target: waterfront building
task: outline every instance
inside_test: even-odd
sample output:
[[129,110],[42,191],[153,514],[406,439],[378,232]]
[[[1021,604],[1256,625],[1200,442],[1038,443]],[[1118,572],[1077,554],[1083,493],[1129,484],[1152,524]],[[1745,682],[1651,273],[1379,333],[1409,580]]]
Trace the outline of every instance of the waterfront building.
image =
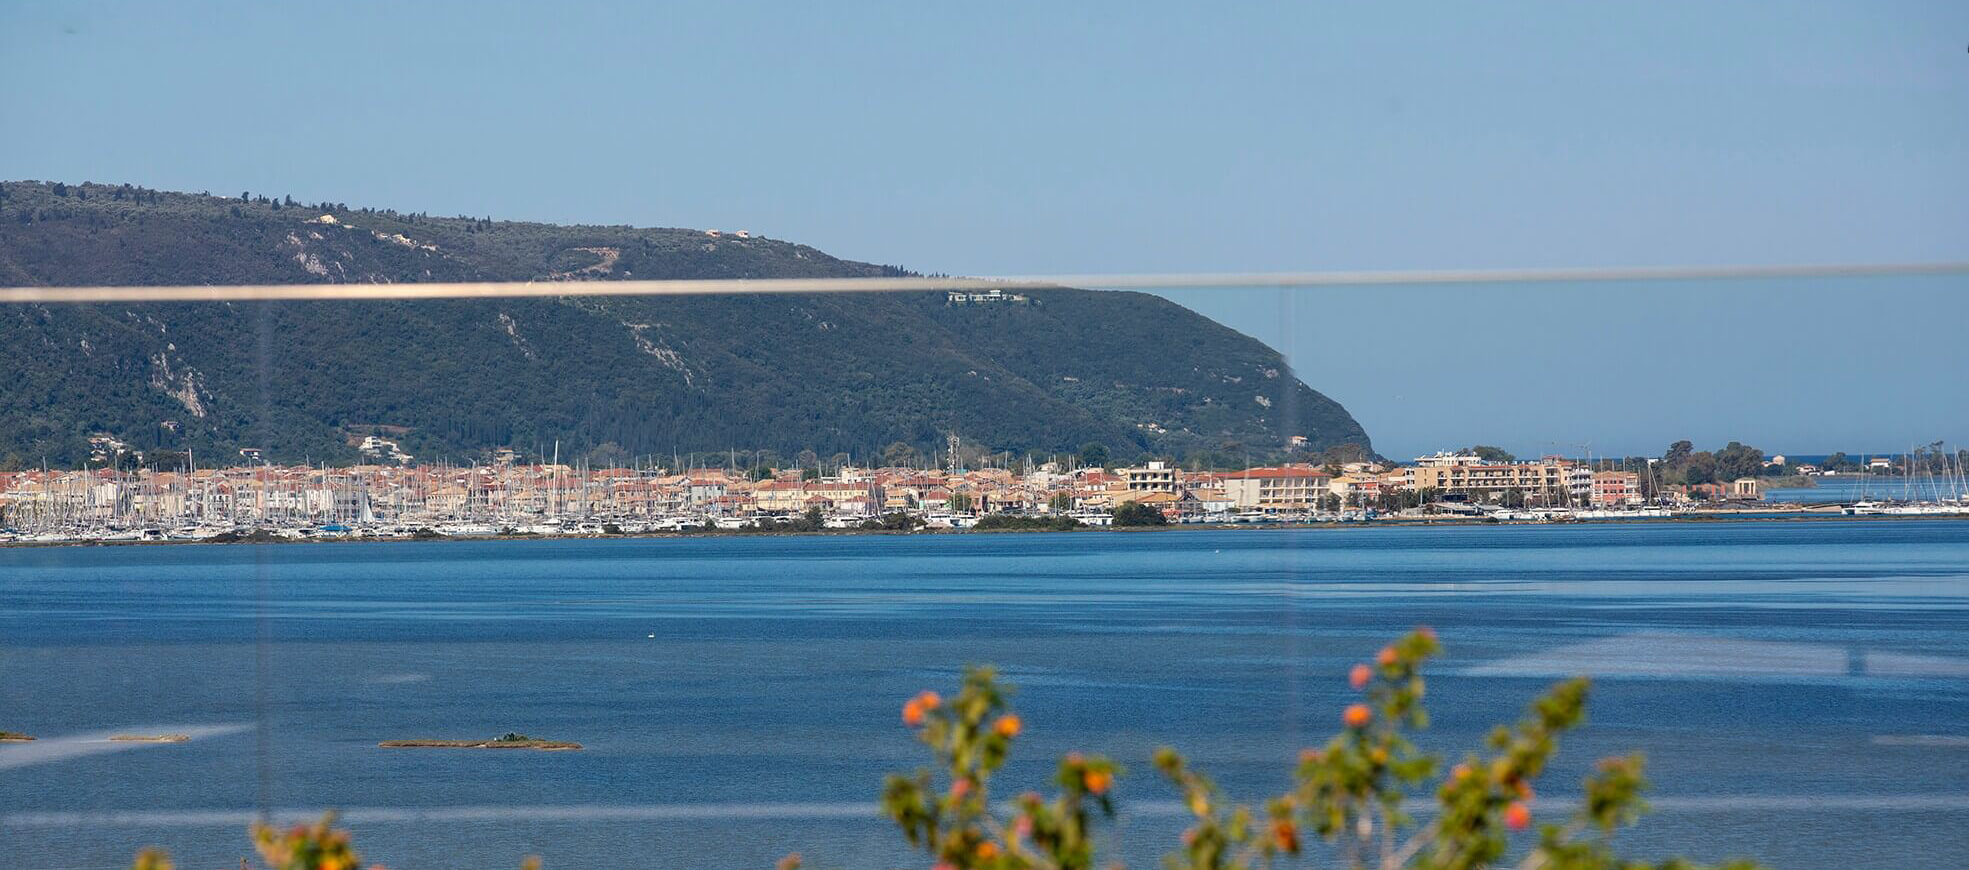
[[1134,468],[1124,468],[1119,470],[1128,491],[1135,492],[1167,492],[1172,493],[1177,491],[1177,472],[1164,461],[1150,461],[1144,467]]
[[1366,506],[1377,500],[1383,491],[1384,481],[1380,475],[1363,473],[1344,473],[1331,479],[1328,486],[1329,492],[1340,499],[1340,503],[1345,506]]
[[1220,483],[1213,482],[1212,485],[1185,489],[1186,501],[1194,499],[1196,510],[1206,515],[1227,513],[1236,510],[1236,504],[1228,495]]
[[1594,507],[1601,508],[1636,506],[1644,502],[1640,477],[1637,472],[1615,471],[1598,471],[1591,474],[1590,504]]
[[885,501],[883,487],[872,478],[867,480],[812,481],[807,484],[805,490],[808,497],[817,496],[831,502],[840,512],[857,515],[872,515],[878,513]]
[[754,485],[751,492],[756,511],[767,513],[789,513],[804,510],[810,497],[815,494],[809,493],[805,485],[798,481],[767,480]]
[[1290,465],[1249,469],[1220,475],[1224,493],[1237,509],[1269,512],[1286,511],[1307,511],[1317,508],[1322,497],[1328,493],[1332,476],[1309,466]]
[[1552,461],[1564,463],[1566,467],[1564,474],[1566,482],[1566,497],[1563,503],[1568,505],[1585,504],[1591,499],[1593,471],[1586,465],[1566,463],[1555,457],[1547,457]]
[[1434,462],[1404,469],[1404,480],[1411,489],[1463,494],[1475,498],[1497,498],[1512,490],[1520,491],[1528,498],[1554,503],[1563,499],[1571,490],[1571,463],[1549,459],[1532,462],[1494,463],[1463,462],[1464,457],[1439,454]]

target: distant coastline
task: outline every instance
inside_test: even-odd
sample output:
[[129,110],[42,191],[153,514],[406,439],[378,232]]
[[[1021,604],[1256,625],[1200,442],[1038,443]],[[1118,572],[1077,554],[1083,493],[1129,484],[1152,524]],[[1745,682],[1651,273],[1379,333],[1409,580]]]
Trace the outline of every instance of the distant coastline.
[[745,539],[795,537],[882,537],[1108,533],[1122,534],[1194,531],[1251,531],[1364,529],[1373,528],[1562,526],[1585,525],[1652,525],[1705,523],[1946,520],[1969,520],[1969,513],[1904,516],[1888,515],[1846,515],[1836,506],[1788,506],[1782,507],[1692,512],[1665,517],[1583,518],[1555,522],[1459,516],[1384,518],[1360,521],[1269,523],[1187,523],[1156,526],[1104,527],[1091,526],[1067,530],[1039,528],[981,529],[917,529],[912,531],[857,529],[746,531],[671,531],[592,535],[550,535],[527,533],[458,536],[398,537],[332,537],[297,539],[274,536],[241,538],[236,540],[103,541],[95,540],[0,542],[0,549],[67,547],[150,547],[196,545],[405,543],[410,542],[655,540],[660,539]]

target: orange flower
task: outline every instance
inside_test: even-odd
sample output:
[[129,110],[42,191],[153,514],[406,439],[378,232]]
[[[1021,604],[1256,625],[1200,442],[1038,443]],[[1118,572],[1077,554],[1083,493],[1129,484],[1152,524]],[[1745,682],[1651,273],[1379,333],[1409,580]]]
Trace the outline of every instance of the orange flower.
[[1531,812],[1525,803],[1518,801],[1510,804],[1506,809],[1504,815],[1505,824],[1513,831],[1522,831],[1530,825],[1532,818]]
[[1095,795],[1104,795],[1112,783],[1112,776],[1109,772],[1098,770],[1088,770],[1083,773],[1083,784],[1088,792]]
[[1274,844],[1281,852],[1296,853],[1300,847],[1295,826],[1288,820],[1281,819],[1274,822],[1272,833]]
[[1384,667],[1388,667],[1393,665],[1398,661],[1399,656],[1396,650],[1391,646],[1382,648],[1377,655],[1376,663]]
[[1468,764],[1460,763],[1451,768],[1450,775],[1452,781],[1460,781],[1470,775],[1471,769]]
[[926,712],[935,710],[939,708],[941,704],[941,696],[935,691],[926,690],[918,695],[917,698]]
[[1358,691],[1364,688],[1372,678],[1372,670],[1367,664],[1355,664],[1350,671],[1348,679],[1351,688]]
[[1371,709],[1366,704],[1353,704],[1346,708],[1343,714],[1343,723],[1350,728],[1363,728],[1371,722],[1373,717]]
[[902,720],[908,727],[916,727],[922,723],[925,713],[920,698],[913,698],[904,704],[902,710]]
[[1519,779],[1514,782],[1513,785],[1519,798],[1527,801],[1533,799],[1534,793],[1531,785],[1527,780]]
[[1016,737],[1020,733],[1022,726],[1022,720],[1015,714],[1006,714],[997,720],[994,726],[994,731],[1000,736],[1008,739]]
[[975,850],[978,859],[988,861],[997,856],[999,850],[997,845],[989,841],[979,842]]
[[950,794],[953,799],[961,800],[968,794],[972,787],[970,780],[961,778],[954,781],[950,789]]

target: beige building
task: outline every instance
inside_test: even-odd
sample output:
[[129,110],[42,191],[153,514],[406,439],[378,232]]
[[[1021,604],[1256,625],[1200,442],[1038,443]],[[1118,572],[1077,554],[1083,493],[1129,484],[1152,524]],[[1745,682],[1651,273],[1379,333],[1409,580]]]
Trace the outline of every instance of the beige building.
[[753,487],[752,493],[756,509],[761,512],[774,513],[798,512],[804,510],[810,494],[800,481],[763,481]]
[[1221,475],[1224,493],[1238,510],[1278,511],[1303,511],[1317,508],[1322,497],[1328,494],[1331,476],[1322,471],[1303,466],[1282,466],[1250,469]]
[[805,492],[808,497],[818,496],[832,503],[839,512],[863,515],[869,515],[879,512],[884,505],[884,488],[872,480],[854,481],[814,481],[806,484]]
[[1343,506],[1362,506],[1379,498],[1383,488],[1383,479],[1378,475],[1349,473],[1332,478],[1328,486],[1330,492],[1339,498]]
[[1485,497],[1515,489],[1532,496],[1558,500],[1568,491],[1569,463],[1547,460],[1536,462],[1489,464],[1432,464],[1403,469],[1404,481],[1408,487],[1416,490],[1431,489],[1444,493],[1463,493],[1478,497]]
[[1177,488],[1176,470],[1170,467],[1164,461],[1150,461],[1145,467],[1120,469],[1127,490],[1131,492],[1175,492]]

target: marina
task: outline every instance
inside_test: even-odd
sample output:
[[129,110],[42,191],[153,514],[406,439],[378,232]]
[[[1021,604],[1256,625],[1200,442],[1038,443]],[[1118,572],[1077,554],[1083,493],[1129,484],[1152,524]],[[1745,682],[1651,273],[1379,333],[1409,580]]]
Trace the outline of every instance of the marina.
[[1969,517],[1969,476],[1958,453],[1924,457],[1919,473],[1911,452],[1900,474],[1831,474],[1801,478],[1811,486],[1768,486],[1756,478],[1740,478],[1730,485],[1673,486],[1662,483],[1651,459],[1640,472],[1594,470],[1598,464],[1557,459],[1486,464],[1476,457],[1437,453],[1407,465],[1363,461],[1320,467],[1298,464],[1231,471],[1181,470],[1157,460],[1138,467],[1071,467],[1028,460],[1022,468],[838,468],[823,476],[815,470],[614,468],[560,465],[290,467],[269,465],[172,471],[99,469],[0,473],[0,545],[249,542],[515,537],[594,537],[726,532],[964,531],[991,517],[1056,521],[1071,527],[1108,528],[1125,505],[1147,506],[1164,524],[1182,526],[1272,526],[1345,524],[1554,523],[1848,517]]

